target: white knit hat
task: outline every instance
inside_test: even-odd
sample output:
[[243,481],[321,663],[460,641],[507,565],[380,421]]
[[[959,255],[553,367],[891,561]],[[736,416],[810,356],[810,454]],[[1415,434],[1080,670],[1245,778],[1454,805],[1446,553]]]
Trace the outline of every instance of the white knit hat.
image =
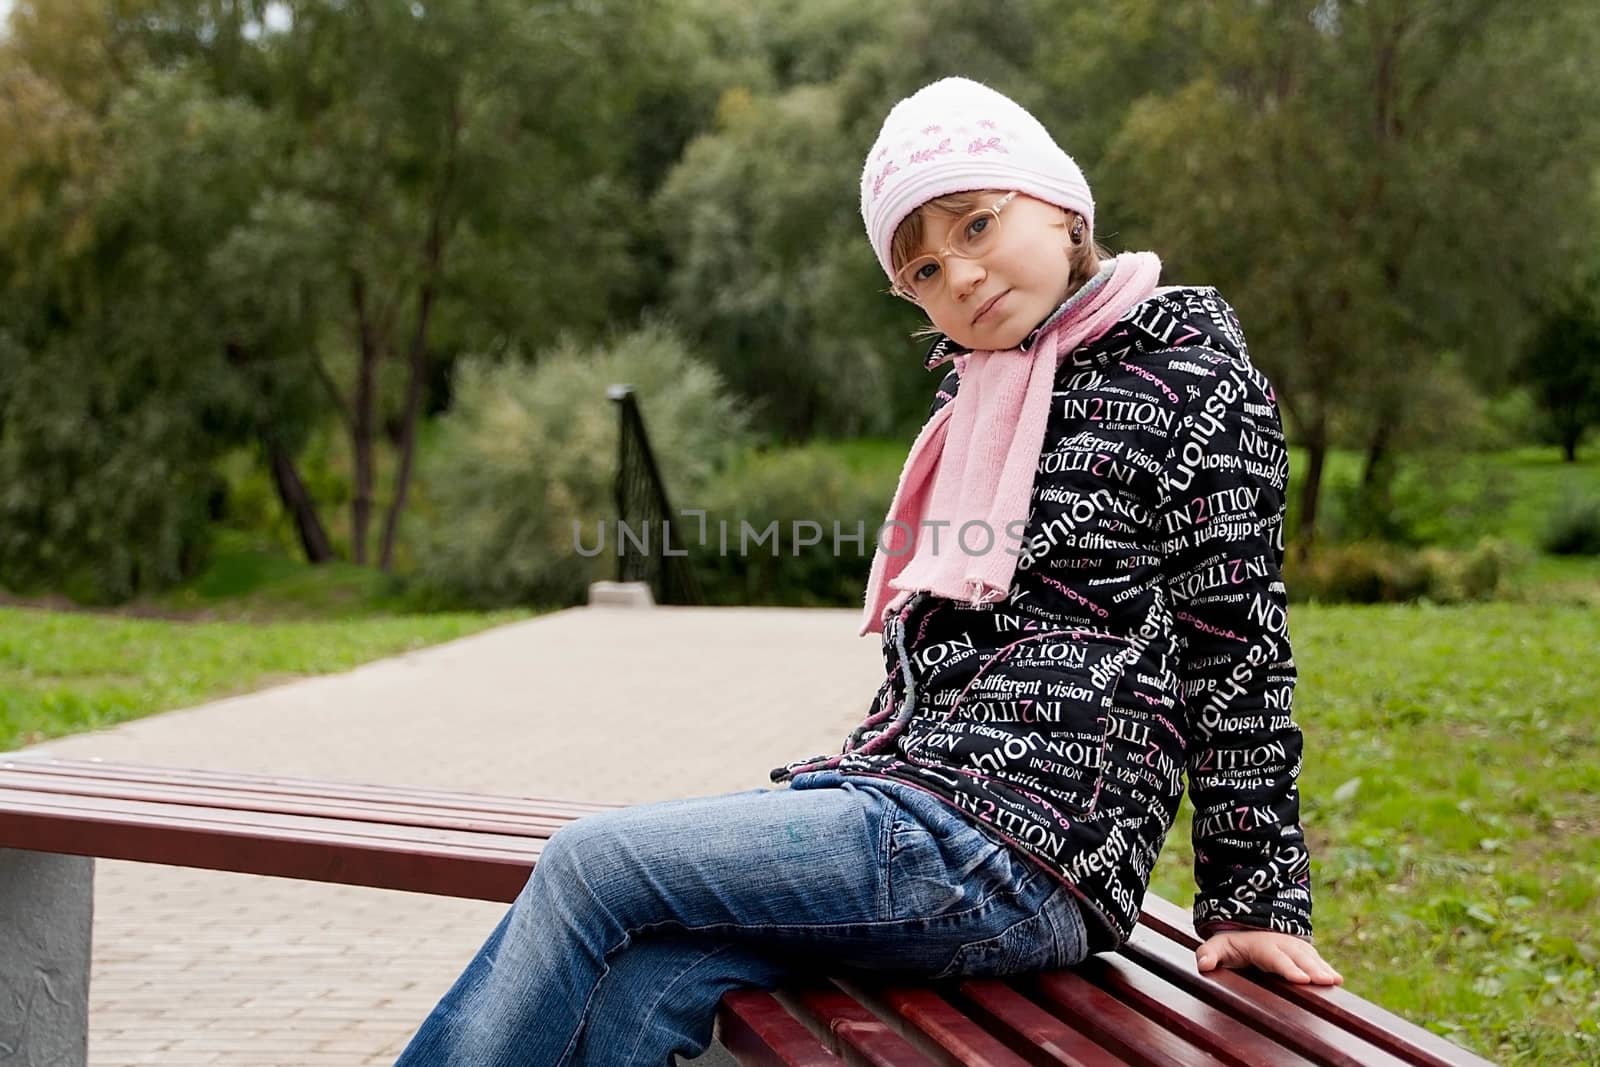
[[934,82],[893,106],[866,160],[861,179],[861,211],[870,242],[885,272],[892,279],[890,252],[893,234],[904,219],[927,201],[951,193],[991,188],[1018,191],[1083,215],[1092,234],[1094,205],[1089,187],[1077,163],[1058,147],[1047,130],[1024,108],[997,91],[969,79],[951,77]]

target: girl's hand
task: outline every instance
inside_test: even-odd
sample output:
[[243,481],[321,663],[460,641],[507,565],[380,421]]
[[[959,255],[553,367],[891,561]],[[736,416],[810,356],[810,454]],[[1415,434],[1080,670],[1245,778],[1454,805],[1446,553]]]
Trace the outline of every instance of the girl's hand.
[[1267,972],[1280,975],[1297,984],[1341,985],[1344,979],[1326,963],[1312,944],[1292,935],[1265,930],[1232,930],[1216,933],[1196,948],[1197,965],[1200,972],[1208,972],[1219,966],[1235,969],[1253,965]]

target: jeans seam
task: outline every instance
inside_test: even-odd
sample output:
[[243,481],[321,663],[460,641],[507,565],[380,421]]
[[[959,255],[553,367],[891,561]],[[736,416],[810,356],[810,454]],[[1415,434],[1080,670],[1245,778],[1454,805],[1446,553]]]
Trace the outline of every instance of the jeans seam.
[[633,941],[634,932],[626,929],[623,937],[615,948],[609,949],[601,956],[599,972],[595,980],[590,986],[582,1007],[578,1013],[572,1034],[557,1061],[558,1066],[568,1064],[576,1050],[578,1040],[585,1028],[595,995],[606,977],[612,969],[609,961],[618,952],[624,949]]
[[[1086,926],[1087,921],[1072,891],[1064,885],[1060,886],[1040,905],[1057,947],[1056,958],[1060,967],[1074,966],[1087,956],[1088,939]],[[1066,944],[1063,927],[1063,920],[1052,904],[1060,894],[1065,894],[1066,905],[1072,908],[1077,921],[1071,924],[1076,940],[1071,959],[1064,959]]]
[[641,1024],[634,1046],[630,1051],[629,1062],[637,1062],[639,1047],[647,1033],[647,1026],[662,1002],[683,979],[688,974],[703,963],[728,951],[732,946],[725,943],[700,954],[693,962],[681,968],[666,985],[652,1002]]
[[1023,880],[1014,887],[1007,887],[989,895],[969,906],[958,910],[950,910],[931,915],[922,915],[897,919],[891,918],[885,922],[931,922],[937,920],[964,919],[994,908],[1000,904],[998,898],[1010,889],[1020,892],[1028,886],[1032,877],[1031,873],[1024,876]]
[[937,915],[845,922],[793,923],[758,923],[714,922],[701,925],[690,925],[679,919],[668,919],[629,929],[627,941],[638,935],[670,930],[699,935],[785,934],[876,932],[901,926],[915,927],[946,919],[965,918],[998,905],[997,899],[993,897],[960,912],[948,912]]
[[1003,941],[1018,928],[1028,924],[1042,924],[1050,934],[1053,947],[1059,945],[1059,940],[1056,936],[1054,926],[1048,916],[1040,912],[1024,915],[1001,930],[987,937],[965,943],[957,948],[951,960],[942,971],[933,976],[933,980],[939,980],[953,976],[953,970],[969,950]]
[[879,840],[878,867],[881,873],[879,881],[881,892],[878,902],[877,914],[881,916],[892,916],[894,912],[894,883],[892,870],[894,857],[893,842],[894,813],[892,799],[877,793],[883,803]]
[[[968,917],[995,905],[997,897],[1009,890],[1013,897],[1020,895],[1043,872],[1035,864],[1029,864],[1016,882],[1003,887],[981,899],[976,903],[960,910],[940,912],[936,915],[919,917],[924,920]],[[883,870],[885,880],[890,886],[887,914],[894,914],[895,897],[893,891],[892,872],[894,868],[895,852],[893,838],[895,816],[891,814],[884,822],[886,827]],[[940,832],[929,826],[907,809],[900,807],[900,811],[916,824],[919,831],[935,840]],[[963,822],[960,827],[967,832],[978,833],[991,843],[998,844],[969,824]],[[970,876],[961,883],[967,885]],[[1008,846],[998,845],[1004,850]]]

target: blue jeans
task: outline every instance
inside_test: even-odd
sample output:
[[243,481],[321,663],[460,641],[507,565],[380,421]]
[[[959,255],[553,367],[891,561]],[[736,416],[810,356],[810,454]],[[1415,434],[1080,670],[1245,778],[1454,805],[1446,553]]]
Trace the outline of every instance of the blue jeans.
[[774,988],[794,973],[843,967],[931,976],[1004,974],[1072,965],[1087,955],[1083,920],[1071,891],[1038,866],[980,832],[939,799],[909,786],[827,772],[799,775],[790,788],[666,802],[588,816],[555,833],[518,899],[403,1052],[396,1067],[669,1066],[672,1056],[697,1057],[710,1043],[717,1004],[724,993],[737,988]]

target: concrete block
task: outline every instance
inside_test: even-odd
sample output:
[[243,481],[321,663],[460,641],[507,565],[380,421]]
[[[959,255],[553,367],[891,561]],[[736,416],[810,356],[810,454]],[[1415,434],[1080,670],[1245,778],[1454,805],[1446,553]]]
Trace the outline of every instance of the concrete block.
[[627,582],[600,581],[589,584],[589,607],[610,607],[649,608],[655,606],[649,584],[641,582]]
[[94,859],[0,848],[0,1063],[49,1064],[53,1067],[86,1067],[88,1051],[88,995],[92,933]]

